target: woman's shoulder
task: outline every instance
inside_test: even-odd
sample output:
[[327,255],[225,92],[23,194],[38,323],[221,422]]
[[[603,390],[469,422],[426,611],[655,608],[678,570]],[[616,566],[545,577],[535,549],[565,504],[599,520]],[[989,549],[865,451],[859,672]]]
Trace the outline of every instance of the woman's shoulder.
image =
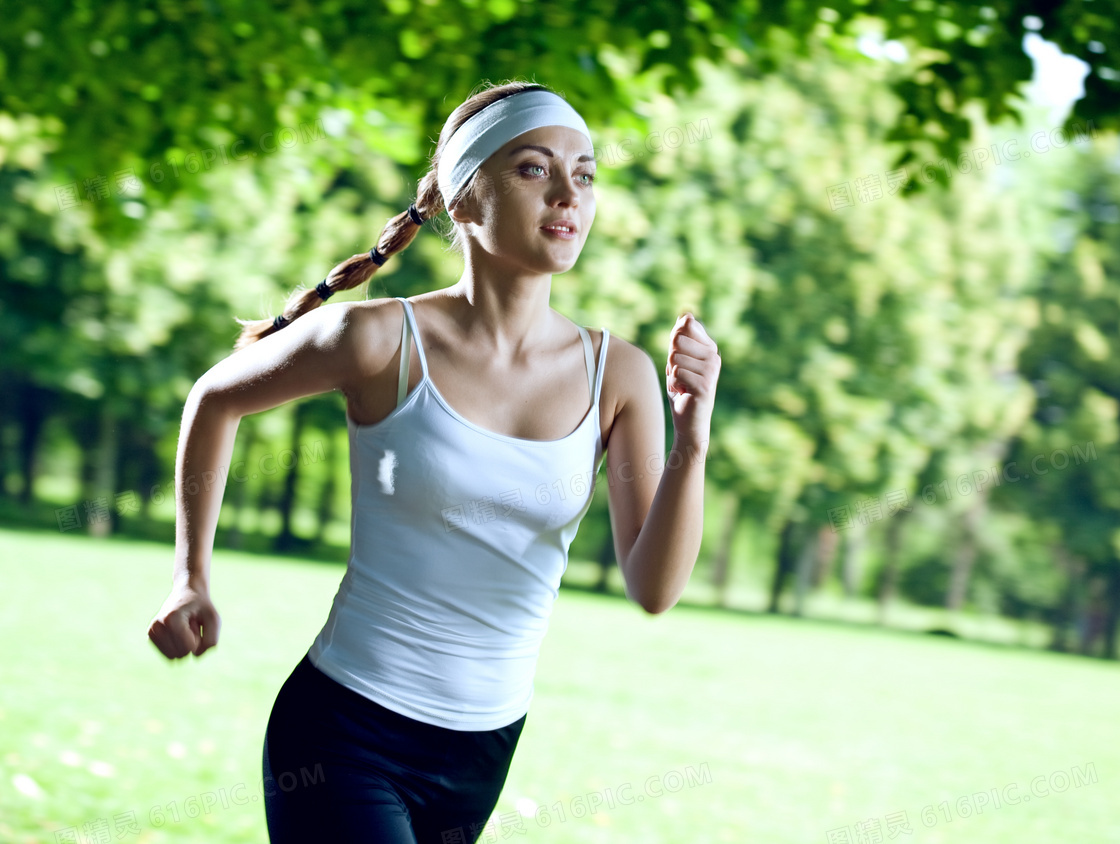
[[607,326],[594,327],[590,325],[582,325],[567,317],[562,317],[575,325],[579,325],[587,331],[595,353],[596,360],[600,359],[604,339],[607,344],[607,350],[604,376],[604,390],[608,380],[623,382],[629,377],[642,375],[644,370],[654,365],[651,356],[641,347],[629,341],[617,334]]
[[339,303],[328,306],[323,310],[337,308],[337,323],[342,343],[355,358],[356,363],[375,372],[380,371],[396,353],[399,346],[404,316],[402,303],[391,297]]
[[[353,324],[364,332],[372,332],[378,336],[383,336],[399,341],[403,320],[405,319],[404,306],[397,297],[383,297],[346,303],[342,303],[349,309],[348,318]],[[415,303],[413,297],[408,299],[415,311]],[[391,329],[397,333],[393,336]]]
[[607,353],[605,360],[600,400],[600,410],[603,421],[603,442],[608,445],[616,423],[625,409],[630,408],[630,415],[643,418],[656,411],[661,401],[662,388],[656,365],[651,355],[643,348],[608,330]]
[[[619,391],[620,396],[628,396],[635,389],[647,383],[651,372],[656,374],[656,366],[650,354],[643,348],[611,331],[605,326],[607,335],[607,352],[603,376],[604,380],[604,391],[609,388]],[[598,339],[592,334],[593,343],[601,348],[602,339]],[[599,334],[604,334],[600,329]]]
[[[596,327],[584,326],[589,334],[597,360],[604,360],[600,401],[605,436],[604,443],[613,427],[613,422],[626,405],[635,405],[647,408],[659,400],[661,388],[656,365],[651,355],[642,347],[618,335],[607,326]],[[608,345],[605,358],[601,357],[603,339]]]

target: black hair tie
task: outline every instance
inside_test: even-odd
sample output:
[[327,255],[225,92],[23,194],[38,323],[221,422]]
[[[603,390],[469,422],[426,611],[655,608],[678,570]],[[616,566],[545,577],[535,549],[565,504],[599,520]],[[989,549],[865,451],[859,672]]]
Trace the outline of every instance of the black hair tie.
[[414,203],[409,205],[408,212],[409,216],[415,224],[419,226],[423,224],[424,220]]
[[289,322],[282,314],[275,317],[273,321],[273,329],[281,329]]
[[379,266],[384,264],[388,256],[384,255],[378,251],[376,246],[371,249],[369,253],[371,260]]
[[326,278],[315,287],[316,292],[322,300],[326,300],[337,291],[330,290]]

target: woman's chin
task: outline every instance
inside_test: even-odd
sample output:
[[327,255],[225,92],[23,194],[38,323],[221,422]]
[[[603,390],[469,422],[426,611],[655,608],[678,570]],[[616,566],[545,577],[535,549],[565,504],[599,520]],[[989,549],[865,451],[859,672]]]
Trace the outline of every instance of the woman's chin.
[[546,271],[554,274],[566,272],[572,269],[576,264],[578,260],[580,252],[577,250],[572,250],[566,255],[552,255],[545,263],[550,267]]

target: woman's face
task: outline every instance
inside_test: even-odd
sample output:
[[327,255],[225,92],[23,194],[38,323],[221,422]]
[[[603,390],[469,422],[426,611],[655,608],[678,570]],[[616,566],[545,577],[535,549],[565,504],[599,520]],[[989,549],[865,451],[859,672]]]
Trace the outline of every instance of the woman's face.
[[[594,152],[583,133],[567,127],[551,126],[525,132],[507,143],[482,164],[476,176],[474,200],[452,210],[452,217],[464,225],[468,248],[475,259],[493,258],[533,274],[548,274],[567,271],[575,264],[594,220],[596,206],[592,181],[596,171]],[[566,220],[574,231],[567,236],[544,229],[560,220]]]

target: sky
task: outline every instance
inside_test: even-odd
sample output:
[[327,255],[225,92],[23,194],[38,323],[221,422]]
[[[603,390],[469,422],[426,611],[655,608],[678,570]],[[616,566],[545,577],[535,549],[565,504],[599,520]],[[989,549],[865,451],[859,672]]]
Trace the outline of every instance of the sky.
[[[1062,53],[1057,45],[1042,38],[1033,30],[1024,36],[1023,49],[1032,59],[1034,70],[1031,82],[1023,86],[1023,92],[1027,99],[1039,106],[1050,106],[1049,121],[1056,124],[1064,120],[1075,101],[1085,95],[1083,81],[1089,70],[1089,65],[1076,57]],[[867,34],[859,38],[858,45],[860,51],[872,58],[883,58],[896,62],[905,62],[909,54],[902,43],[894,40],[883,42],[878,35]],[[1036,28],[1042,24],[1029,18],[1024,21],[1029,28]]]
[[1030,100],[1040,105],[1048,105],[1052,107],[1051,117],[1054,123],[1065,119],[1074,102],[1085,95],[1083,81],[1089,70],[1089,65],[1076,57],[1062,53],[1059,47],[1032,32],[1024,36],[1023,49],[1032,59],[1034,66],[1034,75],[1030,84],[1025,90]]

